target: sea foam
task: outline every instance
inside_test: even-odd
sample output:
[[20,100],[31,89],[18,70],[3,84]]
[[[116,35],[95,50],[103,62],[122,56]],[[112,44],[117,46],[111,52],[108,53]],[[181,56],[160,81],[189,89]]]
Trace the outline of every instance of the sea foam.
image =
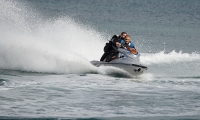
[[0,30],[1,34],[0,39],[0,69],[7,69],[27,71],[40,72],[65,73],[86,73],[92,71],[96,71],[96,68],[90,64],[89,60],[98,60],[103,52],[103,48],[106,39],[104,34],[99,32],[95,31],[95,29],[81,23],[78,23],[74,20],[68,16],[52,19],[45,20],[40,17],[40,14],[30,8],[28,8],[22,3],[14,1],[1,1],[0,8],[1,11],[0,16],[0,23],[1,27]]

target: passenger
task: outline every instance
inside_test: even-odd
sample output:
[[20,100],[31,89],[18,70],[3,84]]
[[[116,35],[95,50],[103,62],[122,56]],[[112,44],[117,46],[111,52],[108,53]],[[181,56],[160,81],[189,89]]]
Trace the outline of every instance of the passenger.
[[129,48],[134,48],[135,50],[134,44],[132,42],[131,44],[130,37],[129,35],[126,35],[124,40],[121,40],[120,43],[116,43],[118,47],[121,43],[121,46],[126,49]]

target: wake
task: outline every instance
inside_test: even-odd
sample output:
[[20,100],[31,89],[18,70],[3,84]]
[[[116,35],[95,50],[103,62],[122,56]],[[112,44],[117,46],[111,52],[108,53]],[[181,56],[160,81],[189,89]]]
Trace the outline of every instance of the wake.
[[188,53],[182,53],[182,51],[178,52],[177,53],[174,49],[174,51],[167,53],[166,53],[163,51],[156,53],[143,53],[140,58],[142,64],[148,65],[159,64],[164,64],[162,63],[167,64],[171,63],[186,62],[192,62],[199,61],[200,59],[200,54],[199,54],[195,52],[191,53],[192,54]]

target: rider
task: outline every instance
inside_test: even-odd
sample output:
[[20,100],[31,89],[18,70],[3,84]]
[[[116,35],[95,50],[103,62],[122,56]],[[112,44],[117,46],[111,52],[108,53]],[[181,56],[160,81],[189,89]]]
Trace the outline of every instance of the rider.
[[109,59],[113,56],[117,55],[119,53],[117,51],[113,49],[113,45],[115,48],[116,46],[117,48],[116,43],[118,43],[123,40],[124,42],[124,39],[127,34],[126,32],[122,32],[120,36],[115,35],[110,39],[112,40],[108,42],[110,43],[106,43],[106,46],[104,48],[104,53],[101,58],[100,61],[106,61],[107,62],[111,60]]
[[133,43],[131,43],[130,38],[130,37],[131,36],[127,35],[126,34],[125,41],[120,41],[120,43],[116,43],[117,47],[120,47],[128,50],[134,54],[138,54],[136,48],[135,48]]
[[123,48],[128,49],[126,48],[135,49],[134,45],[132,42],[131,44],[130,37],[129,35],[126,35],[124,40],[119,41],[121,42],[116,42],[116,44],[119,48],[121,46]]

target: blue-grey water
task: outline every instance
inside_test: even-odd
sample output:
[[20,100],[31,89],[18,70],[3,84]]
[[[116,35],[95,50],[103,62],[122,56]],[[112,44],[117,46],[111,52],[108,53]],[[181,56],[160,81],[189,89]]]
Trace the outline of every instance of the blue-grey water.
[[[94,0],[1,0],[0,3],[0,119],[17,119],[40,120],[44,119],[49,120],[76,119],[81,120],[85,119],[92,120],[128,120],[136,119],[141,120],[145,119],[156,120],[200,120],[200,14],[200,0]],[[124,71],[113,67],[103,67],[97,68],[90,64],[90,60],[99,60],[103,52],[103,48],[106,42],[115,34],[119,34],[123,31],[127,32],[131,37],[131,39],[140,53],[140,62],[149,68],[142,76],[131,76]]]

